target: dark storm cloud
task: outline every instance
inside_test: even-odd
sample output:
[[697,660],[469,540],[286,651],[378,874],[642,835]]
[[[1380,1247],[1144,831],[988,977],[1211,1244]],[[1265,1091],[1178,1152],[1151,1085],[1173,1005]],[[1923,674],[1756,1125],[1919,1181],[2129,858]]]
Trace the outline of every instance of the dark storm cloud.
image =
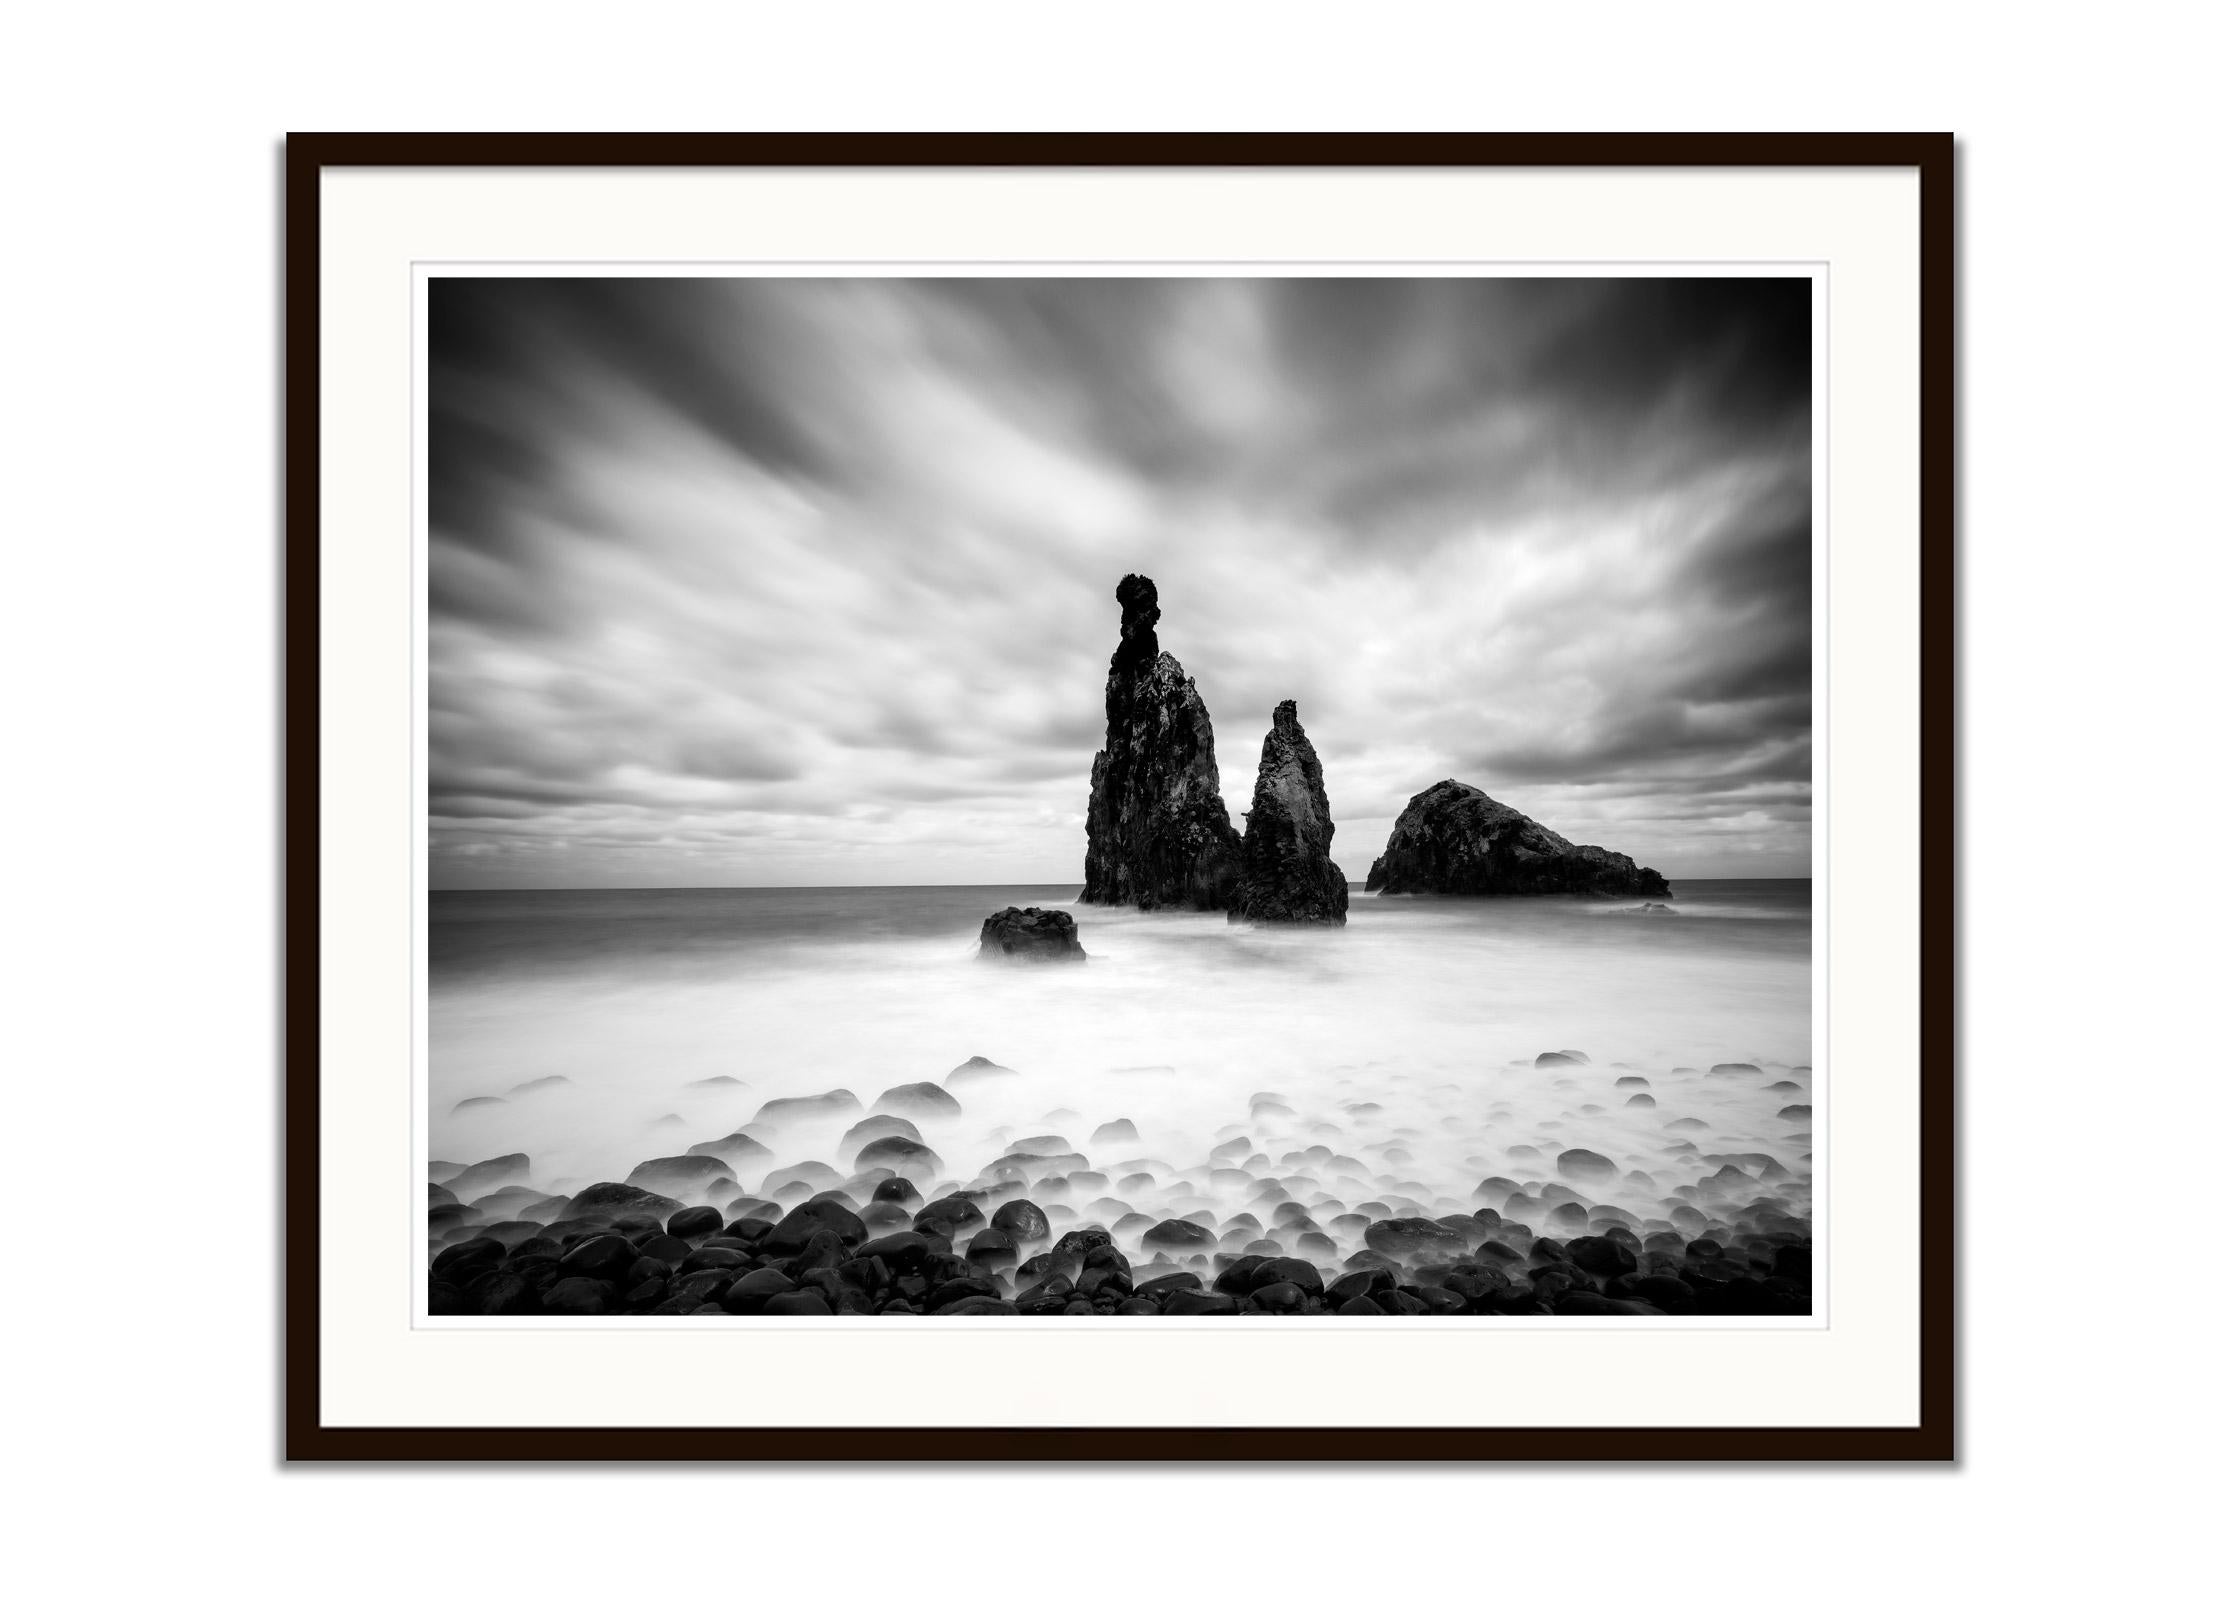
[[1243,806],[1271,705],[1295,697],[1326,762],[1345,866],[1358,876],[1405,797],[1446,775],[1482,784],[1562,830],[1675,870],[1806,870],[1811,740],[1809,286],[1800,280],[449,280],[430,284],[430,759],[438,883],[1059,880],[1073,876],[1121,572],[1149,571],[1162,587],[1162,640],[1197,678],[1215,719],[1230,805]]

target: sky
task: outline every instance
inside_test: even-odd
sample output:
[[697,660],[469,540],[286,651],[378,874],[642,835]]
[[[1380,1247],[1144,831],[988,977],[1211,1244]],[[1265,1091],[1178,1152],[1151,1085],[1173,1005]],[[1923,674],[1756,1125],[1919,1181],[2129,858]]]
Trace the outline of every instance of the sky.
[[1673,878],[1809,876],[1811,783],[1810,285],[1799,279],[449,279],[429,284],[429,777],[431,882],[435,889],[1080,882],[1084,815],[1123,574],[1158,583],[1161,643],[1195,679],[1213,720],[1224,798],[1242,826],[1274,704],[1292,698],[1324,765],[1341,869],[1358,882],[1410,796],[1446,777],[1474,784],[1575,841],[1619,850]]

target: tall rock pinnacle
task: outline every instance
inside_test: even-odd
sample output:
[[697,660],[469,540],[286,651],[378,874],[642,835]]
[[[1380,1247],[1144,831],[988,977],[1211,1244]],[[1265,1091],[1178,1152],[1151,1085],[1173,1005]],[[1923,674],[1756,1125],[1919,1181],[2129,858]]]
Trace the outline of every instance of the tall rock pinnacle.
[[1347,919],[1348,892],[1342,871],[1330,860],[1328,850],[1334,835],[1319,759],[1298,720],[1295,702],[1287,700],[1275,707],[1272,727],[1264,741],[1252,806],[1244,836],[1242,878],[1229,919],[1342,925]]
[[1155,628],[1160,616],[1155,584],[1131,573],[1115,589],[1122,611],[1121,640],[1110,661],[1105,698],[1107,721],[1105,747],[1093,760],[1082,903],[1161,908],[1224,909],[1233,901],[1242,845],[1220,796],[1211,723],[1193,682],[1171,655],[1159,651]]

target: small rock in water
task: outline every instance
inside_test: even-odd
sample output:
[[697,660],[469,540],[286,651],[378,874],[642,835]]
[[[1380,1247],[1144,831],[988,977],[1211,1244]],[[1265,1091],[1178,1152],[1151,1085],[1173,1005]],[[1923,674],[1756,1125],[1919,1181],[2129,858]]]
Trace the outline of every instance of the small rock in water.
[[1574,1148],[1562,1152],[1557,1158],[1557,1170],[1564,1177],[1582,1182],[1603,1183],[1615,1181],[1619,1175],[1619,1170],[1614,1162],[1594,1151],[1582,1148]]
[[860,1173],[873,1168],[884,1168],[894,1172],[913,1171],[930,1177],[939,1175],[943,1165],[938,1155],[930,1148],[912,1138],[898,1135],[877,1138],[862,1148],[856,1155],[853,1168]]
[[1364,1242],[1370,1250],[1394,1256],[1432,1250],[1444,1250],[1458,1254],[1465,1248],[1462,1236],[1432,1219],[1416,1217],[1396,1217],[1372,1223],[1365,1232]]
[[962,1105],[942,1087],[929,1081],[896,1086],[881,1094],[874,1104],[872,1110],[924,1116],[956,1117],[962,1114]]
[[854,1094],[845,1089],[836,1089],[821,1095],[779,1098],[768,1102],[755,1114],[752,1122],[778,1126],[803,1119],[861,1111],[861,1103]]
[[648,1191],[627,1183],[603,1182],[594,1184],[580,1191],[567,1202],[561,1213],[563,1218],[579,1218],[595,1213],[648,1212],[658,1216],[679,1208],[679,1202],[666,1196]]
[[683,1155],[655,1159],[640,1163],[628,1176],[627,1183],[675,1198],[701,1191],[718,1179],[736,1179],[736,1173],[722,1160],[709,1156]]
[[695,1206],[672,1213],[666,1224],[666,1232],[677,1238],[688,1239],[716,1232],[724,1225],[721,1215],[712,1206]]
[[945,1081],[952,1085],[979,1080],[1019,1076],[1015,1070],[993,1062],[984,1056],[974,1055],[950,1071]]
[[1145,1233],[1144,1244],[1159,1249],[1209,1249],[1216,1241],[1212,1231],[1200,1225],[1180,1218],[1172,1218],[1155,1224]]
[[984,919],[977,956],[982,960],[1031,961],[1083,961],[1087,956],[1079,941],[1075,920],[1069,913],[1054,909],[1009,907]]
[[1049,1221],[1041,1207],[1026,1199],[1015,1199],[999,1207],[990,1220],[990,1227],[1022,1244],[1048,1238],[1051,1231]]
[[487,1193],[509,1185],[526,1183],[531,1171],[530,1159],[525,1153],[514,1153],[488,1159],[457,1170],[445,1183],[460,1200],[477,1200]]

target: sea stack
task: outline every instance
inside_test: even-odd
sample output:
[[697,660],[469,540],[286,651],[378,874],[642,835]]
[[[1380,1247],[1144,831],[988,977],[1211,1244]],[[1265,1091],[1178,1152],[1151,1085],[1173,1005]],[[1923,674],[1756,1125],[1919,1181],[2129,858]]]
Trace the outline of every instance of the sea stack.
[[1341,925],[1346,921],[1348,895],[1343,873],[1328,857],[1334,834],[1318,756],[1299,723],[1295,702],[1287,700],[1275,707],[1271,729],[1264,741],[1252,806],[1243,838],[1242,871],[1230,920]]
[[1155,626],[1160,616],[1156,586],[1148,578],[1130,574],[1115,589],[1122,613],[1120,643],[1112,656],[1106,686],[1107,739],[1092,768],[1082,903],[1161,908],[1225,909],[1234,897],[1243,846],[1220,796],[1211,722],[1193,682],[1172,655],[1159,652]]
[[1661,873],[1637,866],[1630,857],[1593,846],[1578,846],[1476,788],[1450,778],[1414,796],[1398,818],[1385,849],[1370,869],[1365,888],[1379,894],[1521,895],[1580,894],[1623,896],[1666,896],[1671,892]]
[[980,959],[1063,961],[1086,960],[1086,954],[1079,942],[1075,919],[1067,912],[1053,909],[1009,907],[984,919],[978,954]]

